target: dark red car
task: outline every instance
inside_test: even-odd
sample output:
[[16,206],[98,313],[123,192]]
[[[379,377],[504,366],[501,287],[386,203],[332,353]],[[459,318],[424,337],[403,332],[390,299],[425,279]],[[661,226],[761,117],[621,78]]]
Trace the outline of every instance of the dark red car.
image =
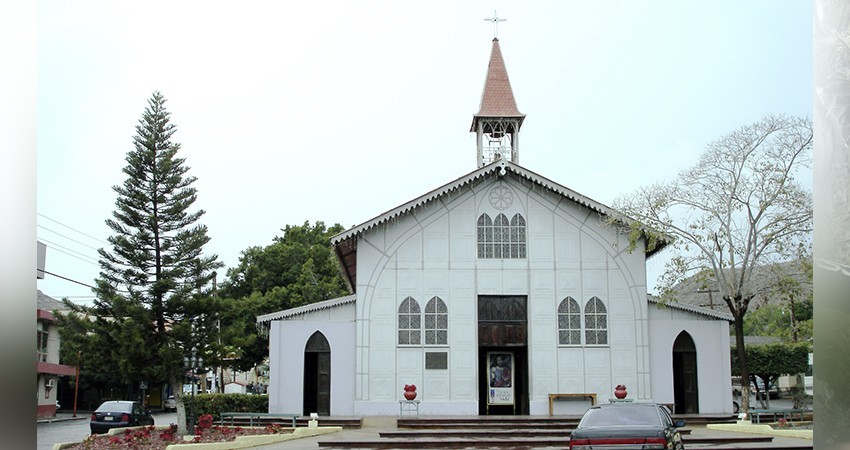
[[106,401],[99,406],[96,411],[92,413],[90,421],[90,429],[92,434],[104,433],[113,428],[118,428],[154,425],[154,420],[149,411],[143,409],[139,402],[131,401]]
[[570,450],[608,449],[613,450],[619,449],[628,450],[634,449],[685,450],[678,428],[685,425],[684,421],[674,422],[668,408],[663,405],[651,403],[614,403],[591,407],[584,415],[577,427],[571,434],[569,445]]

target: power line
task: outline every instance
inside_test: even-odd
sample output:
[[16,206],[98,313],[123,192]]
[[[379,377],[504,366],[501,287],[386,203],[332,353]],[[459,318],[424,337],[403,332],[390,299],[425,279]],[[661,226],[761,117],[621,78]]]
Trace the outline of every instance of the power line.
[[42,217],[74,231],[88,237],[97,241],[108,245],[108,242],[103,241],[103,240],[80,231],[63,223],[49,217],[43,214],[37,212],[37,215]]
[[89,248],[94,250],[98,250],[98,248],[89,245],[71,238],[53,230],[46,227],[42,225],[37,225],[37,227],[41,228],[71,241]]
[[[51,245],[51,249],[55,250],[75,258],[87,263],[97,266],[99,265],[97,261],[92,258],[88,256],[70,249],[41,238],[40,240]],[[70,252],[77,253],[77,254],[82,256],[82,257],[69,253]],[[83,259],[87,257],[89,259]],[[63,249],[68,251],[61,250]]]
[[45,270],[37,268],[37,271],[68,281],[93,289],[97,289],[96,288],[92,286],[85,283],[68,278],[57,274],[55,274]]

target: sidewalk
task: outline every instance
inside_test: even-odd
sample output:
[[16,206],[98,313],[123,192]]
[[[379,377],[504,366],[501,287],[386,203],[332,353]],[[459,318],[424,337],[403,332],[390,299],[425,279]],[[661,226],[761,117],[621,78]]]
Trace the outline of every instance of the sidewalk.
[[37,417],[37,423],[46,423],[59,422],[73,420],[89,420],[91,412],[84,412],[78,411],[76,417],[73,416],[73,413],[57,413],[55,417]]

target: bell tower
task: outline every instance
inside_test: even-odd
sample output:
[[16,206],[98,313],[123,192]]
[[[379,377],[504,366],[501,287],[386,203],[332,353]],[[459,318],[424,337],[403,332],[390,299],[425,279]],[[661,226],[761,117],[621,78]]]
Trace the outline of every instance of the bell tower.
[[499,159],[505,159],[515,163],[519,163],[519,146],[518,137],[525,115],[518,111],[500,48],[498,38],[493,38],[490,59],[479,111],[474,114],[470,132],[476,132],[477,152],[477,167],[481,167]]

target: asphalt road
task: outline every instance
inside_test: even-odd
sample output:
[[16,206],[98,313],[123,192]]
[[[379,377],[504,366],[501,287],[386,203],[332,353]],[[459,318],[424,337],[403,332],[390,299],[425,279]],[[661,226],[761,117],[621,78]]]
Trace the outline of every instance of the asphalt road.
[[[54,443],[73,442],[80,442],[90,435],[89,422],[90,412],[77,412],[77,418],[72,418],[72,414],[58,414],[56,421],[50,422],[41,422],[37,423],[37,450],[52,450]],[[154,412],[153,414],[155,425],[166,425],[176,422],[176,413],[172,412]]]

